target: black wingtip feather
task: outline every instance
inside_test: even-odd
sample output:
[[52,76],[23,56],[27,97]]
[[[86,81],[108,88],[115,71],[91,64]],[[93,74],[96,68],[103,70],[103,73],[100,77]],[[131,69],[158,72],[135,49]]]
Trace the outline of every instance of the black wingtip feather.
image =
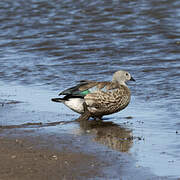
[[63,98],[52,98],[51,101],[56,102],[62,102],[63,100]]
[[75,96],[80,95],[81,91],[79,91],[79,86],[80,88],[83,84],[84,85],[88,84],[89,81],[87,81],[83,80],[83,81],[75,86],[74,86],[63,91],[58,94],[61,95],[77,95]]

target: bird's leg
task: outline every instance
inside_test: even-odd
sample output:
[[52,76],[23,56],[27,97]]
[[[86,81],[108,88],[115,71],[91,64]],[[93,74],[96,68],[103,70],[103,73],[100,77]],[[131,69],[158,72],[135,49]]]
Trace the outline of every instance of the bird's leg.
[[90,112],[88,111],[86,103],[84,101],[83,105],[84,109],[84,113],[77,119],[75,120],[78,121],[83,121],[88,120],[91,116]]
[[97,121],[102,121],[102,116],[97,116],[99,117],[94,117],[94,120]]

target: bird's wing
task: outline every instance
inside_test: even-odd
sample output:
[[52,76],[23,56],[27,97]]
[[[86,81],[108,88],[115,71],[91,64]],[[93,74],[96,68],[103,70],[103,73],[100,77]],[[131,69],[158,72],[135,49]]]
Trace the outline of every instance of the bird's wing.
[[102,91],[106,91],[110,90],[114,88],[117,88],[117,84],[116,84],[109,82],[104,82],[88,81],[84,81],[86,80],[80,82],[80,83],[73,87],[67,89],[61,92],[59,95],[68,95],[79,96],[83,97],[87,95],[88,94],[90,94],[101,90]]
[[61,95],[67,95],[80,96],[84,97],[85,95],[89,93],[89,88],[91,88],[95,86],[96,86],[97,82],[81,81],[83,82],[81,82],[75,86],[72,87],[65,90],[58,94]]
[[118,85],[117,87],[115,84],[113,88],[111,85],[111,89],[109,86],[110,89],[106,91],[99,91],[92,93],[87,94],[84,98],[86,103],[89,107],[100,108],[108,108],[117,104],[121,105],[122,104],[124,100],[123,99],[127,98],[129,95],[129,91],[126,86]]

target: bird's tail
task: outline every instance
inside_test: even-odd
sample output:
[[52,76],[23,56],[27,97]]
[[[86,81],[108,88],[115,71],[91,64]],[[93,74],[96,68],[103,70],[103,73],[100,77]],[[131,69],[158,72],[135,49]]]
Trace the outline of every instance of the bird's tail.
[[54,102],[63,102],[65,100],[62,98],[52,98],[51,100]]

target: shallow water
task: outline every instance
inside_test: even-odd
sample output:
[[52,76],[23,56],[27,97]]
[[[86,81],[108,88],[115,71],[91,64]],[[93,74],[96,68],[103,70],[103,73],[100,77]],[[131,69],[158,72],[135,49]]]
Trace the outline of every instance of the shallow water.
[[[23,101],[16,105],[24,110],[14,117],[15,122],[9,122],[6,116],[1,117],[1,125],[28,123],[28,119],[20,119],[21,115],[27,107],[27,111],[42,111],[46,112],[43,119],[38,119],[38,115],[34,114],[34,121],[49,122],[54,122],[58,115],[64,121],[74,120],[78,115],[69,110],[62,105],[50,102],[51,98],[56,96],[62,90],[75,84],[77,81],[85,79],[98,80],[111,80],[112,74],[115,70],[123,69],[128,70],[136,80],[136,83],[128,83],[132,93],[132,100],[128,108],[119,113],[110,116],[104,121],[110,121],[125,128],[132,131],[133,136],[142,137],[141,141],[133,140],[128,147],[128,152],[137,159],[137,166],[149,167],[156,175],[165,176],[180,177],[180,152],[179,148],[180,128],[180,114],[179,110],[180,106],[180,84],[179,80],[180,72],[180,8],[180,1],[176,0],[153,0],[145,1],[141,0],[125,1],[121,0],[107,1],[92,1],[86,0],[76,1],[70,0],[66,1],[54,0],[50,1],[44,0],[41,1],[31,0],[22,1],[18,0],[11,1],[8,0],[0,2],[0,79],[0,86],[3,86],[0,91],[2,103],[6,100]],[[107,143],[113,141],[118,142],[118,137],[115,133],[110,140],[108,135],[103,137],[98,137],[98,132],[103,135],[102,128],[96,129],[91,128],[91,133],[96,134],[94,141],[98,142],[118,151],[121,150]],[[83,130],[78,126],[72,124],[73,133],[86,133],[90,129]],[[117,126],[117,132],[121,130]],[[125,117],[133,117],[129,119]]]

